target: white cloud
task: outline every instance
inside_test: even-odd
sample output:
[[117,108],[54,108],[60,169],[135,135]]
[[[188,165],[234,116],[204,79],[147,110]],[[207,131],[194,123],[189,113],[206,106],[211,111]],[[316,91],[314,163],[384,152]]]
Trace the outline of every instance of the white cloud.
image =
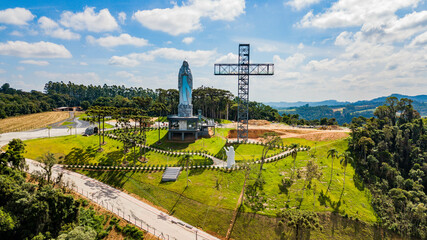
[[192,37],[187,37],[183,39],[182,42],[186,44],[191,44],[194,40],[194,38]]
[[127,58],[128,57],[114,56],[109,59],[109,64],[111,65],[115,65],[123,67],[133,67],[138,65],[140,63],[136,60]]
[[50,64],[49,63],[48,61],[44,61],[30,60],[23,60],[21,61],[20,62],[20,63],[27,64],[42,66],[46,66]]
[[41,41],[42,42],[30,43],[22,41],[9,41],[5,43],[0,43],[0,55],[6,55],[27,58],[71,58],[72,56],[70,52],[62,45],[59,45],[54,43]]
[[78,63],[82,66],[88,66],[88,63],[84,62],[83,62]]
[[335,45],[340,46],[345,46],[349,44],[353,41],[352,36],[353,38],[353,33],[345,31],[341,33],[337,37],[335,41]]
[[[16,66],[16,70],[20,71],[24,71],[26,69],[22,66],[18,66],[17,68]],[[22,78],[22,77],[21,76],[21,78]]]
[[411,41],[410,46],[418,46],[427,45],[427,31],[423,33],[414,38],[412,42]]
[[237,63],[238,61],[238,55],[237,55],[233,53],[229,53],[226,55],[222,56],[215,60],[215,63]]
[[121,24],[124,24],[127,17],[126,13],[122,12],[121,11],[118,15],[118,19]]
[[0,74],[3,74],[7,72],[3,69],[0,69]]
[[94,11],[95,7],[86,7],[84,12],[73,13],[69,11],[65,11],[65,12],[61,14],[61,18],[60,22],[63,26],[77,30],[85,30],[93,32],[102,32],[118,30],[119,27],[114,17],[110,13],[108,9],[102,9],[97,13]]
[[299,11],[300,10],[311,5],[315,4],[320,2],[320,0],[290,0],[292,1],[284,2],[285,5],[289,5],[290,6],[294,9]]
[[16,30],[15,30],[11,32],[10,35],[15,36],[21,37],[24,36],[22,33]]
[[256,49],[258,50],[256,51],[263,52],[276,52],[278,49],[275,45],[271,44],[260,44],[262,45],[258,45]]
[[6,26],[0,26],[0,31],[2,31],[6,29]]
[[326,12],[314,15],[312,11],[306,14],[297,26],[304,27],[329,28],[344,27],[360,26],[368,22],[374,25],[386,23],[391,20],[395,19],[395,12],[400,9],[410,7],[415,7],[421,0],[409,0],[405,1],[397,0],[378,0],[374,1],[370,0],[339,0],[332,5]]
[[15,25],[27,25],[29,21],[33,20],[35,16],[28,10],[24,8],[15,7],[17,8],[11,8],[3,10],[0,11],[0,23],[10,24]]
[[122,78],[130,78],[134,77],[134,74],[130,73],[126,71],[119,71],[118,73],[117,71],[115,75]]
[[159,48],[154,50],[143,53],[137,53],[129,54],[128,57],[144,61],[151,61],[157,58],[161,58],[169,60],[182,60],[186,59],[191,65],[196,66],[204,66],[211,62],[217,53],[216,50],[205,50],[187,51],[174,48]]
[[142,25],[152,30],[157,30],[162,31],[174,36],[198,30],[202,28],[200,21],[201,17],[206,17],[212,20],[216,20],[233,21],[235,18],[244,13],[245,5],[245,0],[189,0],[189,2],[179,6],[175,4],[173,8],[157,9],[137,11],[133,14],[132,18],[137,20]]
[[55,38],[63,39],[68,40],[80,39],[80,35],[76,33],[71,32],[69,29],[64,29],[59,26],[56,22],[47,17],[43,16],[38,21],[39,24],[41,29],[43,29],[44,33]]
[[114,47],[124,45],[128,45],[139,46],[139,47],[148,45],[148,40],[141,38],[131,36],[128,34],[122,34],[118,36],[112,36],[102,37],[97,39],[91,36],[89,36],[86,38],[89,43],[93,44],[97,44],[104,47]]
[[204,66],[212,62],[213,59],[217,54],[216,50],[205,50],[187,51],[174,48],[159,48],[148,52],[138,53],[134,53],[124,56],[114,56],[109,59],[109,64],[114,65],[130,67],[133,67],[141,63],[139,61],[152,61],[158,58],[169,60],[187,60],[191,65],[196,66]]

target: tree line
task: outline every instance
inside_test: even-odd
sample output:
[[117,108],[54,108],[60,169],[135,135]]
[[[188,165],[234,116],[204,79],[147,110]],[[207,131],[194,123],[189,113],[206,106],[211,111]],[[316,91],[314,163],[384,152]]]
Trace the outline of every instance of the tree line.
[[[57,107],[70,106],[80,106],[85,110],[93,106],[110,106],[118,108],[136,108],[146,112],[147,115],[153,116],[177,114],[179,99],[179,93],[177,89],[155,89],[157,90],[112,85],[112,86],[105,85],[101,86],[88,85],[50,81],[44,85],[44,93],[35,90],[28,92],[11,88],[9,84],[5,83],[0,89],[0,118],[4,118],[12,116],[49,111]],[[210,118],[237,120],[237,99],[230,91],[202,86],[193,90],[193,114],[197,115],[200,109],[203,116]],[[267,105],[257,102],[249,102],[249,114],[252,119],[266,119],[272,121],[278,120],[280,116],[276,110]],[[162,111],[157,111],[160,107]]]
[[423,239],[427,239],[427,197],[426,193],[427,181],[427,127],[417,111],[413,109],[412,100],[403,98],[399,100],[395,97],[389,97],[384,105],[377,108],[374,113],[375,117],[367,118],[362,117],[354,118],[350,126],[351,132],[348,148],[352,155],[357,176],[364,181],[354,181],[359,188],[368,187],[373,195],[372,204],[378,216],[380,225],[401,235]]

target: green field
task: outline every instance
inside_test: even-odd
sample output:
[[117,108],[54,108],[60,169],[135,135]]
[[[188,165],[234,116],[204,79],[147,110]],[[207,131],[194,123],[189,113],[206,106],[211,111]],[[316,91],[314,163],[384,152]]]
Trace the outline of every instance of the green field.
[[[339,216],[344,216],[362,221],[358,235],[361,239],[374,234],[369,226],[376,222],[376,217],[370,203],[370,192],[362,187],[354,176],[354,170],[351,166],[347,166],[346,185],[343,193],[343,171],[337,158],[334,162],[334,171],[330,191],[322,198],[320,192],[325,193],[329,182],[330,175],[331,159],[326,158],[327,150],[333,147],[341,152],[345,150],[347,146],[346,140],[326,142],[320,142],[316,144],[316,161],[323,174],[320,180],[313,180],[313,186],[316,185],[316,190],[310,189],[303,190],[304,178],[299,178],[289,189],[289,194],[282,192],[279,186],[282,179],[290,176],[292,167],[292,159],[289,157],[277,162],[264,164],[262,176],[266,181],[264,190],[267,200],[265,209],[253,215],[251,208],[244,207],[237,221],[233,236],[237,239],[247,239],[248,234],[254,239],[279,239],[274,229],[275,216],[278,211],[287,207],[313,211],[324,214],[325,218],[331,217],[330,213],[335,212],[336,226],[331,226],[331,221],[323,220],[324,228],[337,233],[342,231],[341,239],[353,239],[355,229],[350,228],[335,229],[343,219]],[[107,172],[79,171],[82,173],[135,194],[167,210],[187,222],[224,236],[228,228],[228,224],[243,184],[244,176],[244,171],[222,172],[223,171],[198,169],[189,171],[190,185],[186,188],[186,175],[183,171],[176,182],[160,183],[162,172]],[[296,163],[297,169],[303,170],[309,158],[309,152],[299,152]],[[311,234],[321,239],[329,239],[332,233],[316,231]],[[259,172],[259,165],[253,165],[249,181],[253,181]],[[257,230],[269,234],[258,234]],[[301,204],[296,200],[302,197]],[[252,226],[251,230],[246,228]]]
[[[320,180],[313,180],[313,187],[304,189],[304,177],[296,177],[293,184],[286,194],[280,186],[282,179],[291,177],[293,161],[290,157],[271,163],[264,164],[262,174],[265,183],[263,189],[266,198],[265,209],[255,212],[245,205],[241,210],[231,237],[238,239],[247,239],[248,233],[251,239],[276,239],[280,237],[275,229],[276,215],[280,210],[288,208],[314,211],[320,214],[324,228],[333,232],[315,231],[310,234],[318,239],[328,239],[335,233],[341,233],[341,239],[352,239],[355,229],[345,229],[343,224],[347,221],[358,225],[360,239],[373,236],[371,226],[377,221],[370,203],[371,194],[354,175],[354,170],[350,165],[347,167],[346,184],[343,192],[343,169],[339,163],[339,159],[335,159],[330,191],[326,194],[331,172],[331,159],[326,158],[329,148],[336,148],[341,154],[347,147],[347,140],[317,142],[297,138],[282,139],[285,146],[294,143],[312,146],[311,152],[299,152],[296,161],[296,176],[302,176],[311,154],[316,153],[315,161],[323,174]],[[224,237],[242,188],[245,174],[243,170],[228,172],[204,169],[189,170],[189,187],[186,188],[186,172],[182,172],[176,182],[160,183],[162,172],[151,172],[91,171],[79,170],[79,172],[135,194],[165,209],[182,220]],[[66,136],[64,137],[37,139],[25,141],[27,145],[26,157],[35,159],[47,151],[53,152],[61,159],[79,159],[88,163],[111,164],[115,161],[132,163],[133,153],[123,154],[122,145],[119,141],[106,138],[107,144],[102,146],[105,151],[97,152],[98,137]],[[220,152],[226,141],[224,137],[228,134],[228,129],[217,129],[216,136],[209,138],[203,138],[191,143],[166,142],[166,130],[160,130],[161,145],[157,145],[158,131],[154,130],[147,133],[147,141],[154,147],[170,150],[190,151],[207,150],[212,153]],[[236,161],[260,157],[263,146],[248,144],[236,146]],[[147,151],[148,164],[153,165],[176,164],[183,158]],[[259,172],[259,165],[251,165],[248,184],[254,182]],[[200,157],[194,156],[194,162],[206,161]],[[336,225],[332,225],[328,218],[336,218]],[[268,154],[278,153],[280,149],[273,149]],[[357,219],[362,222],[355,222],[349,219]]]

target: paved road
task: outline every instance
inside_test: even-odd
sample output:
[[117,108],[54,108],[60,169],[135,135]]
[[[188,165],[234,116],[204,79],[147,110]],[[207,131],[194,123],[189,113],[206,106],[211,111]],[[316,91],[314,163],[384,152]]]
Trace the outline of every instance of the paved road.
[[[155,208],[127,194],[108,185],[78,173],[66,170],[57,165],[54,168],[54,176],[61,172],[64,174],[63,177],[64,182],[70,182],[75,186],[75,190],[90,198],[105,208],[116,213],[138,226],[139,226],[162,239],[196,240],[219,239],[212,236],[207,233],[189,225],[174,217],[170,216]],[[39,163],[30,159],[26,159],[29,168],[29,172],[37,171],[41,170]]]
[[[45,129],[39,129],[30,131],[16,132],[12,132],[0,134],[0,146],[2,146],[8,144],[8,142],[14,138],[18,138],[22,140],[26,140],[38,138],[45,138],[49,136],[49,134],[48,129],[44,128]],[[50,131],[50,136],[53,137],[59,136],[70,135],[68,128],[52,128]],[[83,134],[86,128],[76,128],[78,129],[73,128],[72,130],[72,134],[75,134],[75,131],[77,131],[77,134]]]

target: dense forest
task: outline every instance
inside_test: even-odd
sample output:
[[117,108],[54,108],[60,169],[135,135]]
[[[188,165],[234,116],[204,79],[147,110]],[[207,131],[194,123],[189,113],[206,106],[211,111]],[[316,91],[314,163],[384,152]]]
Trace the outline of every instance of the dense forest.
[[[412,100],[403,98],[399,100],[393,96],[386,100],[386,104],[377,108],[374,113],[375,117],[369,118],[359,117],[353,119],[351,125],[351,135],[349,143],[349,149],[353,156],[356,172],[373,194],[372,204],[378,215],[380,225],[403,235],[423,239],[427,239],[427,198],[426,194],[427,180],[427,127],[412,104]],[[363,184],[358,187],[363,188]]]
[[[92,86],[78,85],[70,82],[66,84],[62,82],[49,82],[45,84],[44,93],[37,91],[26,92],[12,88],[8,83],[4,84],[0,89],[0,118],[47,111],[51,111],[53,108],[65,106],[80,106],[85,110],[92,106],[111,106],[119,108],[135,108],[143,110],[148,115],[153,116],[175,114],[177,113],[179,98],[179,93],[177,89],[159,89],[127,88],[123,86]],[[194,114],[198,114],[198,109],[202,110],[202,114],[209,118],[218,118],[234,120],[237,119],[237,99],[230,91],[202,86],[193,90],[193,104]],[[278,111],[265,104],[254,102],[250,102],[249,110],[251,118],[256,119],[266,119],[272,121],[276,120],[279,116]]]

